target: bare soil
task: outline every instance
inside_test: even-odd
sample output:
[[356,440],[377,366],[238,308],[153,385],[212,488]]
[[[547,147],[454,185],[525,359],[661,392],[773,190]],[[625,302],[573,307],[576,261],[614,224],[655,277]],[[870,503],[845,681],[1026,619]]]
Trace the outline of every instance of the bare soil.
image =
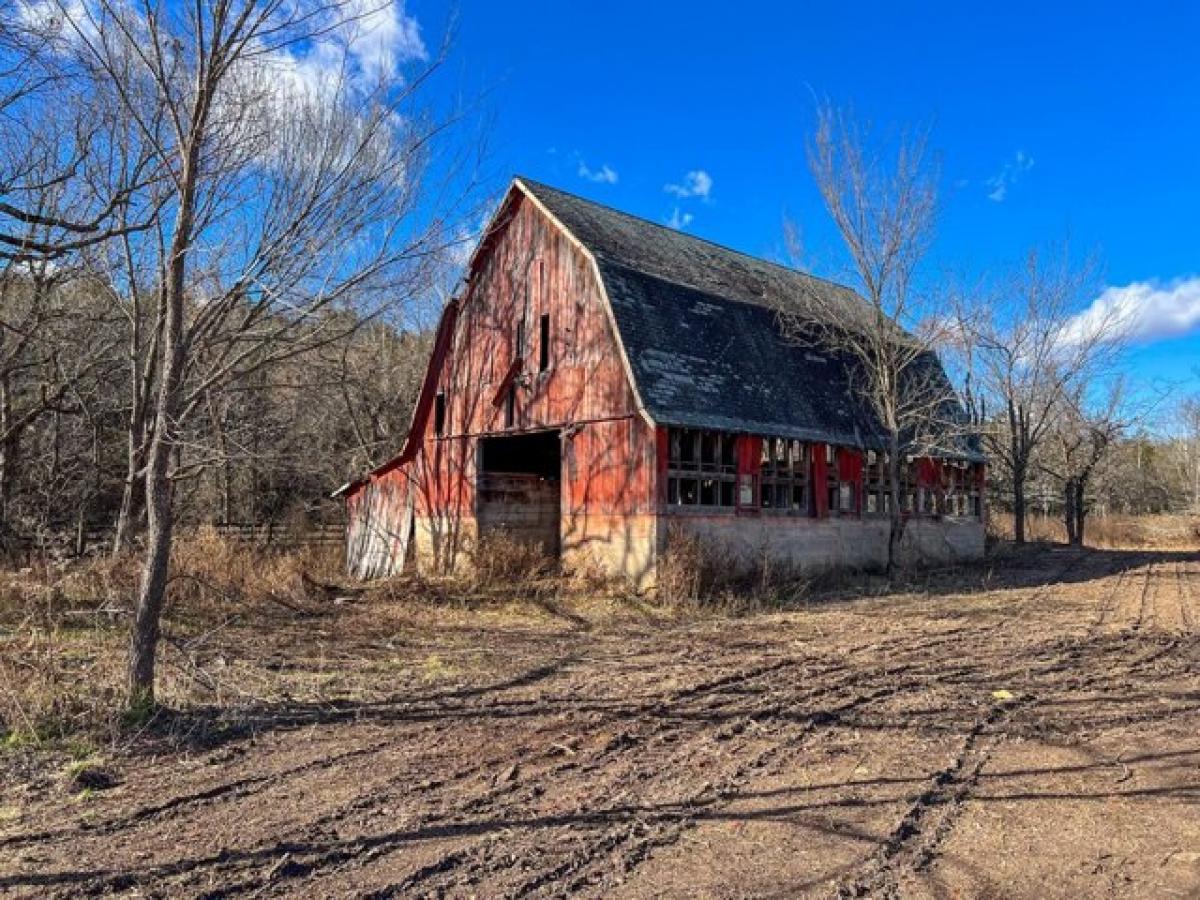
[[[668,621],[635,611],[595,618],[549,608],[543,617],[408,620],[386,605],[359,605],[333,623],[280,625],[265,664],[296,675],[337,672],[349,694],[340,700],[248,702],[228,721],[223,710],[190,709],[196,740],[185,748],[149,743],[103,759],[108,786],[81,794],[58,770],[10,768],[0,821],[0,892],[20,896],[418,896],[793,897],[797,896],[1200,897],[1200,553],[1052,549],[976,571],[933,576],[916,591],[831,600],[784,613]],[[238,635],[221,652],[236,658]]]

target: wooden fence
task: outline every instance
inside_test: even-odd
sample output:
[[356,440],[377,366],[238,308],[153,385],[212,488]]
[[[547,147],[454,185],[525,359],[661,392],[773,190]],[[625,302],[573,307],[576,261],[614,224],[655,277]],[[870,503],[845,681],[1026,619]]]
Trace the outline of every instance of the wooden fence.
[[332,523],[317,525],[308,525],[298,529],[275,523],[256,524],[252,523],[219,523],[211,527],[220,535],[228,539],[259,546],[287,550],[321,546],[341,546],[345,541],[345,525],[341,523]]
[[[223,538],[281,552],[313,547],[341,547],[345,540],[345,525],[336,523],[308,525],[299,528],[277,523],[216,523],[198,528],[210,528]],[[16,534],[0,534],[0,558],[7,557],[11,563],[23,563],[39,558],[71,558],[105,553],[111,548],[114,534],[111,528],[87,530],[81,533],[43,536]],[[186,535],[196,529],[185,526],[177,529],[177,535]]]

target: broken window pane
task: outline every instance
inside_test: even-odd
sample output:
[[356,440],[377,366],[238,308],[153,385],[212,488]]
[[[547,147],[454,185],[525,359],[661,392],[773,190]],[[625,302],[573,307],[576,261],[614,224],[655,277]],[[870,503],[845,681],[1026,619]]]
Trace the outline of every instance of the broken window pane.
[[683,430],[680,435],[681,448],[680,453],[680,461],[683,468],[694,468],[697,463],[697,453],[696,442],[698,435],[693,432],[687,430]]
[[736,471],[736,438],[732,435],[724,435],[721,446],[721,460],[722,468],[732,471]]
[[855,510],[854,486],[852,482],[842,481],[839,485],[839,501],[838,508],[843,511],[852,512]]
[[735,504],[735,486],[733,480],[722,480],[720,483],[720,505],[723,507],[733,507]]
[[775,437],[763,438],[763,451],[762,482],[759,494],[759,504],[761,508],[777,512],[803,515],[808,514],[808,459],[807,446],[802,441]]
[[671,428],[668,433],[667,465],[668,471],[668,505],[675,506],[693,505],[714,508],[733,508],[736,497],[736,436],[714,431]]
[[699,482],[695,479],[684,479],[680,481],[681,501],[683,505],[698,505],[699,501]]
[[739,477],[738,500],[738,505],[745,507],[753,506],[754,501],[754,496],[755,480],[752,475],[744,474]]
[[792,484],[792,498],[791,507],[794,511],[803,512],[807,512],[807,500],[805,486],[802,484]]
[[790,509],[790,497],[791,491],[788,483],[777,483],[775,486],[775,508],[780,509]]

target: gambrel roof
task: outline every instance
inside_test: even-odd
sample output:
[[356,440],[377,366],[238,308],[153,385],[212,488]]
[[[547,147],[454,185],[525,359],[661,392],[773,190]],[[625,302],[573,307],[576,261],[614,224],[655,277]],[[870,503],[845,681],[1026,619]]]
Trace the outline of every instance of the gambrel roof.
[[[658,424],[717,429],[865,447],[880,446],[879,428],[867,402],[852,389],[849,359],[812,346],[802,346],[786,335],[776,310],[819,293],[824,314],[833,309],[849,320],[864,314],[866,303],[849,288],[744,254],[521,177],[516,182],[594,257],[638,394],[649,416]],[[935,377],[945,380],[940,364],[931,356]],[[962,455],[978,456],[973,446]]]
[[[867,402],[852,388],[849,357],[795,342],[786,335],[776,311],[782,306],[795,307],[817,293],[821,312],[838,311],[847,322],[866,313],[866,303],[849,288],[709,242],[528,179],[516,178],[468,264],[472,268],[507,221],[505,210],[521,195],[529,197],[592,258],[639,404],[652,424],[712,429],[865,448],[884,446],[880,430]],[[452,337],[458,306],[457,297],[442,311],[433,354],[401,453],[371,472],[373,477],[403,465],[417,454],[433,400],[437,374]],[[949,456],[983,461],[976,439],[966,439]],[[930,374],[949,385],[938,359],[929,354]],[[333,497],[351,493],[366,481],[362,478],[339,488]]]

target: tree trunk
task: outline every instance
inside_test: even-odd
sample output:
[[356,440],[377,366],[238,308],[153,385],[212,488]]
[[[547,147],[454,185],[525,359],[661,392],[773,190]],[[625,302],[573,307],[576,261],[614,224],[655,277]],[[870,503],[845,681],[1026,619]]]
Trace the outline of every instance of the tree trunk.
[[147,539],[146,554],[136,608],[131,642],[128,679],[130,709],[143,709],[154,704],[154,693],[156,652],[160,634],[160,619],[166,593],[173,527],[169,471],[170,443],[166,436],[156,435],[151,452],[150,470],[147,476]]
[[182,338],[182,277],[179,292],[174,293],[167,313],[166,344],[163,354],[163,375],[160,385],[156,418],[145,478],[147,521],[147,546],[132,632],[128,676],[129,702],[131,710],[145,710],[154,704],[155,657],[160,633],[160,617],[165,600],[173,533],[172,485],[170,472],[172,453],[176,440],[175,421],[182,376],[185,350]]
[[10,514],[10,507],[19,466],[20,446],[20,436],[14,435],[8,440],[0,443],[0,525],[6,526],[11,521]]
[[112,551],[114,556],[123,552],[131,546],[138,522],[144,511],[146,478],[142,470],[145,463],[145,456],[141,446],[145,435],[130,433],[127,461],[127,472],[115,529]]
[[1063,516],[1069,546],[1081,546],[1083,538],[1082,529],[1084,514],[1082,510],[1083,492],[1083,485],[1075,478],[1069,478],[1065,480],[1063,497],[1064,501]]
[[894,580],[898,566],[899,551],[905,525],[900,502],[900,471],[899,444],[897,436],[893,433],[889,439],[888,464],[888,486],[890,501],[886,575],[890,583]]
[[1074,538],[1073,545],[1083,547],[1087,511],[1084,500],[1085,482],[1081,479],[1076,481],[1074,486],[1075,494],[1075,499],[1073,504],[1075,516]]
[[19,430],[14,428],[13,424],[11,391],[8,378],[6,373],[0,380],[0,435],[6,435],[0,443],[0,527],[5,527],[10,520],[10,505],[18,467],[19,443]]
[[131,712],[144,712],[154,706],[156,652],[160,635],[160,618],[165,601],[173,534],[173,518],[171,464],[176,441],[187,347],[184,332],[184,298],[187,269],[187,255],[191,245],[200,141],[194,131],[180,176],[180,196],[160,310],[163,321],[160,361],[161,371],[145,480],[147,516],[147,546],[133,624],[128,669],[128,701]]
[[1025,491],[1025,483],[1024,473],[1014,469],[1013,478],[1013,504],[1014,526],[1014,542],[1018,544],[1024,544],[1026,540],[1027,501]]

